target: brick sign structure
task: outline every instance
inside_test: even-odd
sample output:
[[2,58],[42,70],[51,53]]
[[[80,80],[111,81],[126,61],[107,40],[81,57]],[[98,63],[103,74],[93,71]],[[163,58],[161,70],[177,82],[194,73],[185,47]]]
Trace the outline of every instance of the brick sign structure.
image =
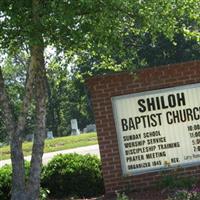
[[91,96],[96,120],[97,131],[101,157],[106,194],[110,194],[118,191],[139,189],[149,187],[160,179],[160,171],[171,169],[180,168],[177,173],[184,176],[200,174],[200,73],[200,61],[193,61],[179,64],[150,68],[139,70],[132,74],[128,73],[118,73],[110,75],[100,76],[93,77],[87,81]]

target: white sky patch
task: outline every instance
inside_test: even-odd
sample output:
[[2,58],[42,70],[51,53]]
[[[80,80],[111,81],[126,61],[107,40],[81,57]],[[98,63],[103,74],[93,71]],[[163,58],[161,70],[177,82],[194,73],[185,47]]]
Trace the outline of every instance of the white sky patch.
[[4,66],[7,55],[6,54],[0,53],[0,66],[3,67]]

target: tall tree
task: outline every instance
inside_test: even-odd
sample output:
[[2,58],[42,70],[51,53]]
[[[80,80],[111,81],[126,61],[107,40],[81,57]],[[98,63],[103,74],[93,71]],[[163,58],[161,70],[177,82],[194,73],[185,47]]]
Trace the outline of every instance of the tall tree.
[[[121,12],[109,12],[110,8],[115,4],[116,10],[119,6],[123,5],[121,1],[117,2],[91,1],[92,0],[80,1],[60,1],[20,0],[18,1],[0,1],[1,24],[0,37],[1,47],[15,53],[15,49],[23,48],[25,45],[28,46],[30,54],[30,63],[27,72],[27,77],[23,101],[18,119],[16,120],[12,110],[12,106],[7,93],[5,87],[2,71],[0,69],[0,100],[8,133],[10,134],[11,148],[11,155],[13,171],[12,186],[12,200],[16,199],[20,200],[27,199],[38,199],[41,167],[44,142],[45,130],[46,102],[46,76],[44,62],[44,49],[47,44],[55,44],[60,48],[65,48],[72,49],[75,47],[81,48],[88,44],[88,38],[93,38],[97,35],[96,42],[103,41],[102,36],[108,37],[107,32],[102,29],[106,24],[106,28],[111,34],[118,23],[120,25],[118,15]],[[36,128],[32,153],[30,173],[29,179],[25,183],[24,162],[22,147],[22,134],[24,129],[28,111],[30,107],[33,97],[36,105]],[[103,36],[99,33],[104,33]],[[124,6],[125,9],[129,8]]]
[[[37,0],[33,0],[32,2],[26,1],[12,2],[14,1],[6,2],[1,2],[2,9],[1,13],[2,17],[1,25],[5,27],[1,28],[2,34],[1,43],[3,47],[17,48],[25,44],[26,40],[28,43],[31,57],[25,89],[25,93],[20,111],[20,114],[17,120],[16,120],[12,111],[12,107],[5,88],[2,72],[0,70],[0,99],[2,106],[3,113],[5,117],[5,123],[10,137],[11,149],[11,156],[13,173],[12,184],[12,199],[38,199],[41,167],[41,163],[43,151],[45,132],[46,102],[46,77],[44,65],[44,41],[41,30],[41,21],[40,14],[41,16],[40,2]],[[36,105],[37,121],[36,132],[33,146],[31,164],[30,175],[27,184],[25,184],[25,178],[24,161],[22,149],[22,135],[25,125],[28,112],[33,94],[34,94]],[[31,26],[27,35],[24,34],[23,26],[28,26],[27,22],[31,22]],[[27,20],[20,20],[21,18],[26,16]],[[27,6],[32,9],[28,12]],[[3,28],[8,28],[5,32]],[[7,38],[10,40],[8,44]],[[22,38],[26,36],[24,40]]]
[[[38,199],[40,182],[40,176],[45,133],[45,125],[47,92],[44,50],[47,45],[54,44],[60,50],[64,50],[71,51],[75,53],[82,49],[88,49],[102,54],[106,52],[112,52],[112,48],[120,48],[122,36],[129,30],[136,32],[141,31],[164,32],[172,38],[172,34],[176,29],[177,22],[174,16],[178,14],[181,18],[187,10],[199,24],[199,11],[195,8],[200,4],[197,0],[179,0],[175,1],[161,0],[140,1],[132,0],[52,0],[20,0],[16,1],[10,0],[0,0],[0,47],[15,54],[15,49],[21,49],[28,45],[30,56],[30,63],[28,67],[24,98],[20,110],[19,117],[16,119],[13,113],[12,105],[5,87],[4,80],[1,68],[0,69],[0,102],[4,116],[6,127],[10,136],[12,165],[13,169],[12,188],[12,200]],[[23,152],[22,151],[22,134],[24,129],[29,108],[34,99],[36,107],[36,128],[32,153],[30,175],[27,183],[25,180]],[[196,33],[195,29],[192,33]]]

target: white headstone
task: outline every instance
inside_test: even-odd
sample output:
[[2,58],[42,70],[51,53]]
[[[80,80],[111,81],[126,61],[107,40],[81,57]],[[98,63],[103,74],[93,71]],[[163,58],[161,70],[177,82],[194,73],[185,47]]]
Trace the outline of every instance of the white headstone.
[[77,119],[72,119],[71,122],[71,135],[79,135],[80,133],[79,129],[78,128],[78,124]]
[[52,131],[48,131],[47,134],[47,139],[53,139],[54,138],[53,133]]
[[78,129],[78,126],[77,119],[71,119],[71,129]]

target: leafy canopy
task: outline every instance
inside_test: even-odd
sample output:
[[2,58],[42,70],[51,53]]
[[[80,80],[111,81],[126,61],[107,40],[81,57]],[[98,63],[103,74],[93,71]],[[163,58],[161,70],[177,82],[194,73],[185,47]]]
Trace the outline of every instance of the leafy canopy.
[[75,46],[79,46],[80,47],[87,42],[89,38],[95,37],[96,40],[100,40],[104,39],[114,31],[117,31],[115,27],[119,27],[122,15],[121,9],[123,12],[123,16],[130,11],[129,1],[113,0],[109,1],[93,0],[51,0],[41,1],[40,6],[38,6],[36,11],[40,16],[40,22],[35,24],[32,15],[32,0],[20,0],[16,1],[10,0],[2,0],[0,3],[0,27],[1,25],[0,36],[1,48],[16,47],[22,47],[24,44],[29,45],[37,42],[36,36],[38,32],[42,34],[45,40],[46,44],[52,44],[69,49]]
[[[40,32],[43,36],[46,44],[52,44],[64,49],[83,48],[90,48],[95,47],[95,49],[108,48],[111,46],[120,45],[120,38],[125,35],[130,31],[135,33],[148,32],[155,33],[162,32],[171,37],[179,29],[184,29],[186,33],[194,36],[199,37],[198,29],[200,21],[200,4],[199,0],[118,0],[48,0],[40,1],[40,6],[36,7],[36,11],[40,17],[40,22],[35,23],[32,16],[32,0],[0,0],[0,38],[1,48],[15,47],[21,47],[26,44],[38,43],[36,35]],[[189,22],[193,21],[193,27]]]

